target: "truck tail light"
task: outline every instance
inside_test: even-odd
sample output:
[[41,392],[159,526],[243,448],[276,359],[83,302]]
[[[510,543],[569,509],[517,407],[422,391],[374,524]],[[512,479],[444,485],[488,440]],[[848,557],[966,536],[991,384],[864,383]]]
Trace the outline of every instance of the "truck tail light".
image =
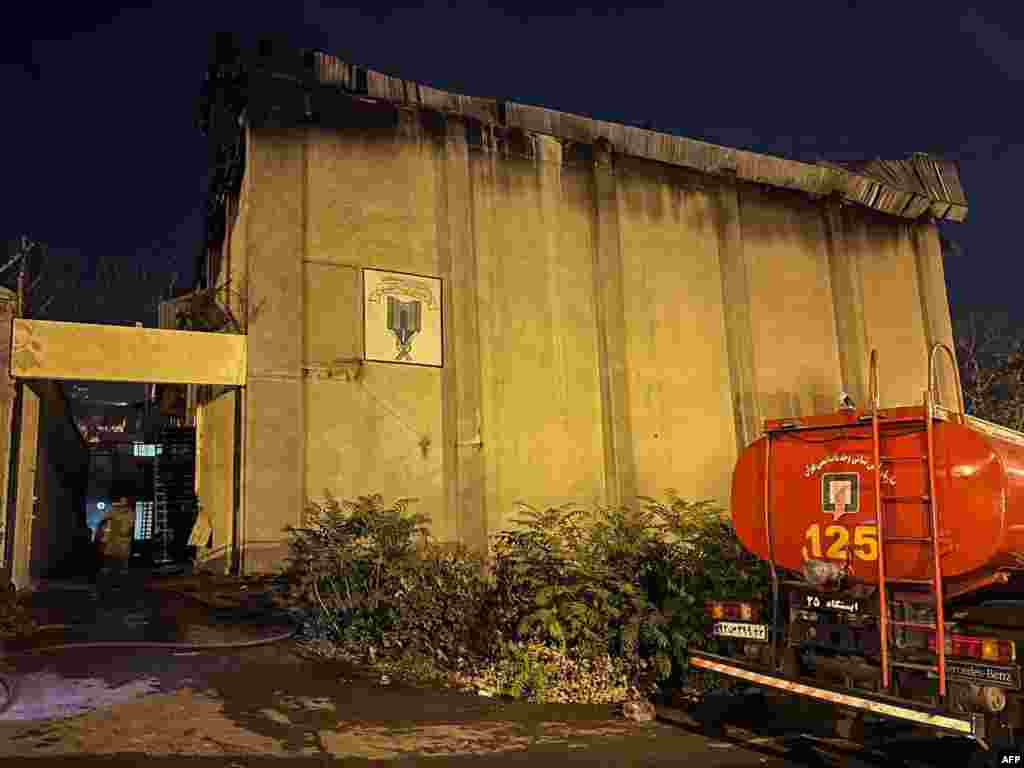
[[717,620],[721,619],[754,622],[758,620],[760,613],[758,605],[747,602],[723,601],[709,601],[705,603],[705,612],[711,618]]
[[[984,638],[954,634],[945,636],[946,654],[953,657],[983,659],[981,660],[1009,663],[1016,660],[1015,644],[1011,641],[988,637]],[[933,653],[936,649],[935,633],[931,632],[928,641],[929,648]]]

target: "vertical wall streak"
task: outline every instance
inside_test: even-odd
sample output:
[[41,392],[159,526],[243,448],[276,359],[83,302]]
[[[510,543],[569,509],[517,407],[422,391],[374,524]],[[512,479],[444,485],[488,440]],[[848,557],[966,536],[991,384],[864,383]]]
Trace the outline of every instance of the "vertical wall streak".
[[[945,343],[956,355],[944,271],[943,258],[936,225],[932,222],[921,222],[908,225],[909,233],[914,251],[922,317],[929,351],[934,343]],[[937,386],[942,404],[955,409],[957,400],[954,377],[945,358],[937,364]]]
[[715,209],[719,243],[719,253],[725,321],[725,331],[738,452],[757,439],[761,430],[761,411],[756,385],[748,268],[743,249],[740,205],[737,184],[734,180],[718,185],[715,200]]
[[611,149],[605,141],[594,146],[594,227],[595,237],[594,260],[594,290],[602,405],[603,438],[608,505],[618,505],[631,500],[636,494],[636,474],[626,376],[625,317],[622,269],[623,265],[619,216],[619,199]]
[[565,321],[563,317],[563,294],[561,290],[561,274],[564,267],[560,267],[559,261],[561,256],[558,245],[558,236],[560,231],[561,185],[561,144],[552,137],[539,135],[535,137],[539,211],[545,238],[548,297],[552,315],[552,341],[554,381],[559,386],[559,401],[566,404],[569,399],[564,373],[566,369],[566,354]]
[[444,433],[443,458],[444,497],[454,517],[455,527],[451,537],[482,551],[487,545],[483,473],[479,326],[477,314],[478,298],[472,210],[473,197],[465,125],[462,119],[453,116],[446,120],[444,139],[438,150],[438,231],[439,267],[444,283],[445,327],[444,334],[445,357],[442,372],[442,420]]
[[484,475],[482,510],[486,532],[497,531],[503,523],[501,455],[499,442],[503,433],[504,411],[500,404],[502,378],[498,372],[498,364],[502,356],[500,329],[504,328],[504,313],[498,255],[492,243],[492,234],[495,230],[494,199],[497,180],[497,160],[492,152],[478,152],[470,160],[470,168],[473,175],[472,189],[473,248],[476,258],[477,275],[479,348],[481,379],[481,422],[480,427],[482,471]]
[[463,518],[461,531],[462,541],[482,552],[487,552],[489,543],[483,435],[483,395],[479,290],[474,176],[470,166],[465,125],[459,120],[454,145],[448,148],[456,150],[459,176],[465,186],[459,198],[460,209],[466,217],[466,228],[462,251],[464,257],[458,262],[458,280],[465,293],[460,307],[461,341],[458,353],[464,367],[458,394],[461,406],[459,422],[460,498]]
[[[438,275],[442,278],[442,300],[443,366],[440,372],[441,384],[441,436],[440,445],[442,469],[442,496],[446,509],[444,530],[439,529],[437,520],[434,521],[434,534],[443,540],[460,537],[461,532],[461,513],[458,502],[459,475],[458,456],[458,428],[459,404],[457,400],[458,379],[462,363],[456,353],[454,340],[458,332],[452,310],[459,300],[453,278],[453,223],[451,219],[449,176],[450,170],[448,137],[444,136],[432,146],[436,163],[435,182]],[[402,111],[402,116],[409,114],[413,120],[415,113]]]
[[862,282],[858,262],[846,246],[842,209],[838,200],[828,200],[824,210],[836,332],[836,339],[844,391],[848,393],[858,406],[867,407],[869,386],[867,370],[868,350],[862,298]]
[[295,527],[305,526],[305,513],[310,490],[307,486],[306,460],[309,438],[306,415],[306,403],[303,380],[303,351],[306,345],[305,310],[306,304],[304,271],[304,262],[308,249],[310,197],[309,155],[313,129],[307,126],[301,133],[302,146],[301,153],[301,210],[299,216],[301,227],[299,252],[295,254],[296,295],[293,300],[297,317],[297,329],[299,336],[297,368],[295,372],[299,380],[297,390],[297,445],[299,452],[298,461],[299,475],[298,480],[300,503],[295,513]]

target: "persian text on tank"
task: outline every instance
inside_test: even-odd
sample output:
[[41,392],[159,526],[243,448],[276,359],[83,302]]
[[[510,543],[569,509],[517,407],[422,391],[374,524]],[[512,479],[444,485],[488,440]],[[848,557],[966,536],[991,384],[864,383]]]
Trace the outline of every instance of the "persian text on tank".
[[[866,470],[871,471],[875,470],[875,465],[869,461],[865,455],[840,453],[828,456],[818,462],[806,465],[804,472],[804,477],[811,477],[827,465],[838,463],[847,464],[851,466],[863,466]],[[881,480],[891,486],[896,486],[895,478],[884,468],[881,472]]]

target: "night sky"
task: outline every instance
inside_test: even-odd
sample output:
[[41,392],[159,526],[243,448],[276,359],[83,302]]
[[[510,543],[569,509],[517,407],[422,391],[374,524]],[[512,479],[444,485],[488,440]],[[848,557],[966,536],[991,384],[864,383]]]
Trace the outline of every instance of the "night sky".
[[995,2],[988,11],[952,11],[954,3],[881,2],[735,3],[724,1],[618,11],[591,10],[546,3],[531,13],[529,4],[446,3],[384,12],[376,2],[358,10],[314,2],[275,3],[283,10],[263,10],[260,3],[172,2],[125,7],[103,2],[18,4],[18,21],[8,16],[0,30],[0,91],[4,98],[1,239],[25,233],[50,244],[53,263],[75,277],[67,293],[77,296],[54,305],[53,319],[155,324],[151,301],[176,270],[179,288],[190,286],[201,240],[207,154],[204,140],[194,125],[195,105],[214,30],[234,31],[247,45],[271,31],[297,47],[316,47],[389,74],[472,95],[505,98],[774,154],[804,159],[902,158],[917,150],[958,160],[970,208],[969,223],[942,227],[962,248],[947,259],[946,274],[954,316],[973,310],[1006,310],[1022,325],[1019,194],[1014,191],[1024,168],[1021,98],[1024,81],[1024,8]]

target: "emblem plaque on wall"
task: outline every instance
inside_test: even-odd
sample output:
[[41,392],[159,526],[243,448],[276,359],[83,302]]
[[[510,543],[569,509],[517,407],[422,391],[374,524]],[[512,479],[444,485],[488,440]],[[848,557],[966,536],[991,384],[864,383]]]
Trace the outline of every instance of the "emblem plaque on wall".
[[388,362],[441,367],[443,363],[442,282],[439,278],[414,274],[363,269],[364,306],[364,356],[367,361]]

